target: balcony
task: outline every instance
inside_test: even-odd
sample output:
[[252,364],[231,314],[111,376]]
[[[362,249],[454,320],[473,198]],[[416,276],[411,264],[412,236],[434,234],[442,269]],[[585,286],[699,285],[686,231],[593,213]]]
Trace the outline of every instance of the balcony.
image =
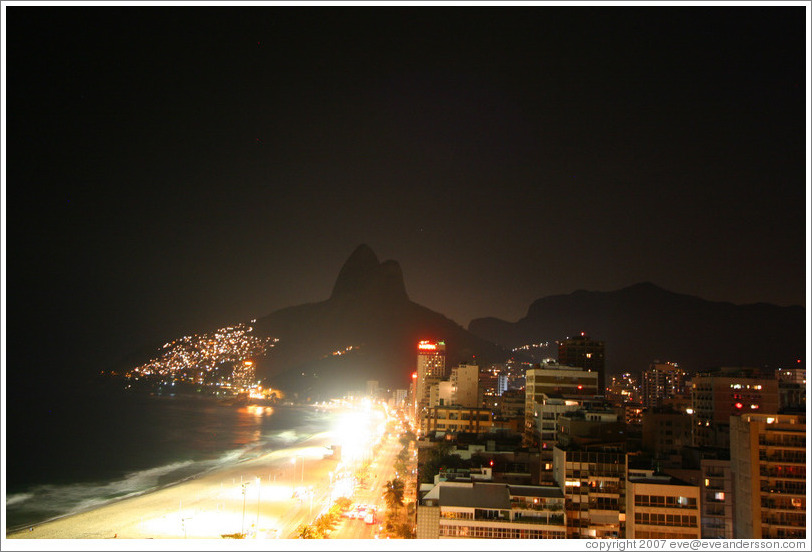
[[517,514],[513,520],[498,520],[501,521],[507,521],[515,523],[521,523],[543,525],[565,526],[565,518],[563,514],[555,514],[543,517],[537,516],[522,516],[521,514]]
[[806,461],[805,453],[798,451],[786,451],[788,452],[780,453],[766,454],[762,452],[759,453],[759,460],[762,462],[780,464],[795,464],[804,465]]
[[772,484],[761,485],[760,492],[762,493],[779,494],[783,494],[801,496],[805,496],[806,491],[805,486],[780,486]]
[[543,511],[563,511],[563,502],[559,503],[536,504],[536,503],[515,500],[511,500],[511,509],[516,510]]

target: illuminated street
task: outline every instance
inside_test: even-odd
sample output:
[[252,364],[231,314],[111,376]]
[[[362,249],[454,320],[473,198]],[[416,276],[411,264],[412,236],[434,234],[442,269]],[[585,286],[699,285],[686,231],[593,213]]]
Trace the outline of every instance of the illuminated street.
[[354,504],[367,504],[377,507],[375,524],[367,524],[362,520],[343,517],[340,524],[329,538],[352,539],[363,539],[374,538],[378,531],[378,527],[382,525],[386,511],[385,502],[383,498],[385,483],[395,476],[394,466],[396,457],[401,448],[396,436],[390,435],[385,438],[379,453],[370,466],[370,482],[367,488],[359,490],[354,497]]

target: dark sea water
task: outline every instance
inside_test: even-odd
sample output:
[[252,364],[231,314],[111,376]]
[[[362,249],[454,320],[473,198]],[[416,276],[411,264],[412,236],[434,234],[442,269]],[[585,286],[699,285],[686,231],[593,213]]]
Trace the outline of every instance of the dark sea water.
[[224,405],[213,399],[193,396],[160,397],[104,389],[69,393],[60,397],[32,398],[22,406],[15,404],[8,408],[6,466],[6,517],[9,530],[92,508],[114,500],[139,494],[181,481],[224,465],[249,459],[262,453],[293,447],[312,436],[330,429],[331,415],[313,408],[276,406],[264,409]]

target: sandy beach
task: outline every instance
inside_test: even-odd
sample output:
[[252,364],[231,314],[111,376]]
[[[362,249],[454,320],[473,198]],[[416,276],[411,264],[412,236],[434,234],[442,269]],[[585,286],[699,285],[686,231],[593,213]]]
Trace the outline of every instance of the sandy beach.
[[[316,517],[326,505],[331,474],[339,463],[328,455],[329,437],[323,434],[312,438],[295,449],[269,453],[169,487],[40,524],[6,535],[10,539],[221,539],[223,534],[249,533],[251,538],[290,538],[298,525]],[[313,500],[293,498],[294,489],[302,486],[314,488]],[[296,456],[296,463],[292,464],[291,457]]]

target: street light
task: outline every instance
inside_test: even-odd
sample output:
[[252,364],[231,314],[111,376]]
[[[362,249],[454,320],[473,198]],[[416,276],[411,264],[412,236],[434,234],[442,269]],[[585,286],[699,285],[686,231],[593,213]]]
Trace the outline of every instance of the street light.
[[250,482],[246,482],[241,485],[242,489],[243,501],[243,508],[242,519],[241,534],[245,535],[244,526],[245,516],[246,494],[246,489]]
[[256,477],[256,482],[258,491],[257,506],[257,517],[255,530],[256,530],[255,534],[258,539],[259,533],[259,525],[260,503],[260,494],[261,488],[260,481],[261,481],[259,477]]

